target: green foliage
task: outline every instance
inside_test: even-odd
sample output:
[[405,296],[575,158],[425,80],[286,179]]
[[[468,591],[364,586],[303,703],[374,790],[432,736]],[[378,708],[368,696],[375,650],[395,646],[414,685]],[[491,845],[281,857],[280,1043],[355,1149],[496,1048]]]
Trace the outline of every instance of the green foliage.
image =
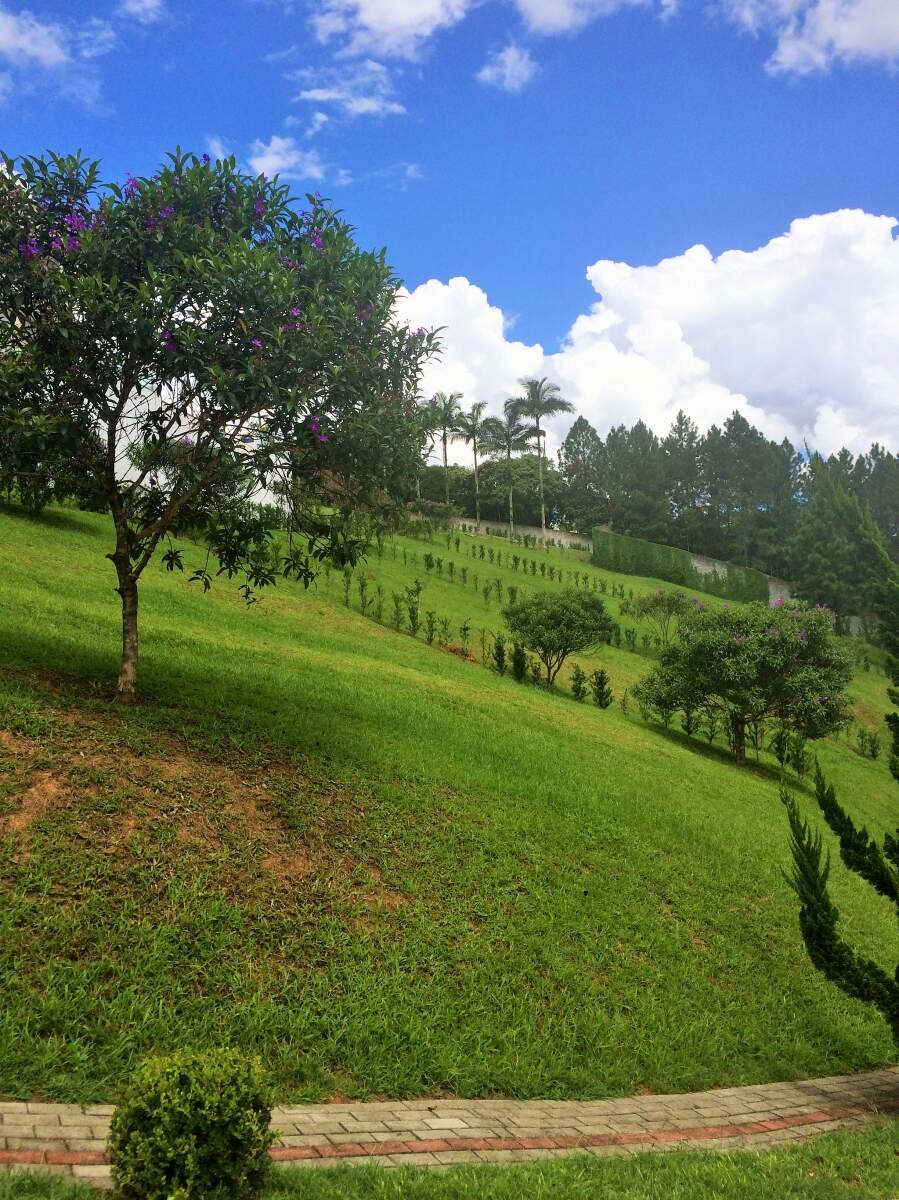
[[528,662],[525,648],[519,641],[513,641],[512,648],[511,665],[512,675],[517,682],[522,683],[526,681],[528,672]]
[[[605,710],[612,704],[613,694],[610,684],[608,674],[605,670],[600,668],[591,673],[589,677],[589,684],[595,705]],[[627,713],[627,688],[622,694],[620,703],[623,711]]]
[[494,637],[493,642],[492,655],[493,667],[500,675],[504,675],[507,667],[506,640],[502,633],[497,633]]
[[221,1050],[202,1053],[186,1052],[145,1062],[137,1071],[112,1117],[109,1146],[114,1181],[120,1200],[256,1200],[270,1176],[269,1149],[276,1136],[268,1129],[273,1098],[260,1062],[238,1051]]
[[[214,573],[241,577],[245,599],[286,573],[309,585],[323,559],[354,565],[368,544],[354,529],[349,512],[393,507],[408,494],[426,436],[414,399],[422,366],[436,344],[431,334],[413,333],[393,316],[398,284],[383,255],[359,251],[349,225],[312,195],[301,212],[282,183],[241,173],[233,157],[210,162],[177,150],[151,177],[100,186],[98,165],[75,155],[4,159],[0,179],[0,414],[5,466],[20,474],[38,461],[54,471],[74,464],[111,514],[114,539],[111,554],[122,604],[123,644],[118,692],[127,699],[137,692],[138,582],[161,540],[188,529],[202,534],[217,565],[200,567],[192,576],[207,591]],[[275,571],[267,560],[274,522],[261,519],[253,503],[272,490],[278,494],[309,550],[300,555],[289,545]]]
[[726,609],[707,610],[700,605],[682,621],[678,640],[663,652],[661,662],[634,690],[645,710],[656,712],[665,722],[676,709],[715,709],[727,730],[735,759],[744,762],[747,725],[775,720],[797,735],[790,743],[790,752],[801,765],[805,738],[819,738],[844,726],[849,702],[843,690],[851,677],[851,661],[833,637],[833,619],[829,611],[796,605],[768,607],[753,603],[737,611]]
[[768,599],[768,583],[765,575],[752,569],[728,564],[725,575],[715,571],[706,574],[695,567],[689,553],[676,547],[664,545],[595,527],[592,534],[593,546],[592,561],[596,566],[621,573],[665,580],[692,589],[735,600],[746,601]]
[[437,619],[434,611],[430,610],[426,611],[425,630],[425,640],[428,645],[432,645],[437,631]]
[[628,603],[628,613],[639,619],[647,620],[657,629],[660,642],[663,648],[668,646],[672,632],[672,627],[676,628],[680,618],[690,611],[692,607],[688,596],[681,592],[660,588],[645,594]]
[[571,681],[571,689],[574,699],[582,703],[586,698],[588,687],[588,677],[579,664],[575,663],[572,670]]
[[410,633],[416,638],[421,624],[421,597],[423,590],[423,584],[417,578],[413,583],[405,588],[404,593],[405,604]]
[[789,737],[788,741],[786,763],[792,769],[800,780],[804,778],[811,766],[811,755],[807,748],[807,736],[800,730],[795,730]]
[[[876,963],[860,956],[843,941],[837,930],[839,914],[828,893],[829,857],[824,858],[820,835],[812,833],[798,812],[794,798],[786,788],[781,788],[781,798],[787,809],[791,832],[791,845],[794,867],[790,882],[800,900],[800,927],[809,956],[818,970],[850,996],[876,1006],[884,1015],[890,1027],[895,1044],[899,1049],[899,965],[892,978]],[[830,828],[839,839],[841,856],[846,867],[861,877],[879,894],[895,905],[899,918],[899,827],[894,835],[887,834],[881,848],[865,830],[857,828],[837,800],[833,786],[828,784],[820,768],[816,766],[815,789],[817,802]]]
[[542,592],[507,607],[503,614],[514,638],[535,653],[545,668],[547,685],[551,687],[559,670],[569,655],[596,645],[609,633],[611,626],[602,601],[599,597],[582,593],[573,588],[556,594]]
[[895,569],[889,558],[882,534],[867,511],[862,508],[857,497],[850,494],[837,477],[819,458],[812,463],[812,498],[804,507],[798,519],[796,532],[789,546],[790,569],[796,595],[809,601],[827,604],[841,619],[853,615],[862,617],[869,625],[877,610],[880,592],[885,580]]

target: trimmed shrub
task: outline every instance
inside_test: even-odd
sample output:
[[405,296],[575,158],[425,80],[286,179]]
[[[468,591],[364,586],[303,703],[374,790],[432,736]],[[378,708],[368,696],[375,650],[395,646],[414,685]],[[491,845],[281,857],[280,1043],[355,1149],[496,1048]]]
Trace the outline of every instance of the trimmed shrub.
[[260,1061],[237,1051],[222,1050],[206,1052],[184,1052],[169,1057],[148,1060],[139,1068],[113,1116],[108,1146],[115,1186],[120,1200],[255,1200],[266,1186],[270,1170],[269,1149],[276,1137],[269,1127],[272,1098]]
[[513,642],[511,662],[512,675],[517,682],[521,683],[525,682],[527,678],[528,668],[527,655],[524,646],[518,641]]
[[571,689],[574,699],[579,702],[583,702],[586,697],[587,691],[587,676],[579,664],[575,663],[573,667],[571,681]]
[[501,675],[505,674],[507,664],[506,647],[506,639],[502,633],[497,633],[494,638],[492,656],[494,669]]
[[593,545],[592,562],[596,566],[624,574],[660,579],[726,598],[743,601],[761,600],[767,602],[769,597],[768,578],[761,572],[728,564],[724,573],[716,571],[705,573],[696,568],[689,553],[681,549],[613,532],[596,527],[593,531]]

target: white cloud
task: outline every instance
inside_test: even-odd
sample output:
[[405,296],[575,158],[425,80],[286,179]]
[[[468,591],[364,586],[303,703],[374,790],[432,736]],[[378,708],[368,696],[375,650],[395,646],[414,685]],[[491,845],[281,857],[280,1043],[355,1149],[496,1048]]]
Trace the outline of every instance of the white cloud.
[[14,65],[22,65],[23,60],[28,60],[45,69],[59,67],[68,62],[70,57],[64,30],[57,24],[42,22],[25,9],[16,14],[0,5],[0,55],[10,59]]
[[163,0],[123,0],[118,9],[122,14],[133,18],[143,24],[151,24],[161,19],[165,13],[165,6]]
[[[535,31],[545,34],[564,33],[579,29],[596,19],[613,15],[623,8],[637,6],[655,8],[655,0],[515,0],[516,5],[528,26]],[[663,13],[670,14],[673,7],[669,0],[660,0]]]
[[537,67],[526,48],[519,47],[516,43],[511,43],[502,50],[490,55],[487,62],[477,74],[477,79],[482,83],[493,86],[512,93],[518,93],[532,80],[537,71]]
[[[601,299],[576,320],[557,354],[506,339],[503,315],[472,282],[457,277],[445,285],[432,279],[404,298],[401,311],[411,325],[446,325],[444,359],[427,370],[426,390],[461,390],[469,401],[485,399],[496,412],[522,374],[545,374],[558,381],[579,410],[603,433],[614,424],[642,419],[661,434],[681,407],[704,428],[723,421],[735,407],[771,437],[803,441],[828,453],[844,444],[857,453],[876,439],[892,447],[899,445],[899,405],[895,399],[899,367],[899,243],[894,237],[895,219],[845,210],[794,221],[788,233],[751,252],[729,251],[715,259],[703,245],[647,268],[600,259],[586,273]],[[551,427],[556,438],[563,436],[571,420],[564,418]]]
[[222,160],[227,158],[231,155],[231,151],[223,139],[216,135],[208,135],[206,138],[206,147],[209,154],[213,160]]
[[474,6],[475,0],[321,0],[312,19],[313,28],[319,40],[325,43],[339,37],[345,39],[345,50],[350,53],[375,53],[412,58],[432,35],[461,21]]
[[305,68],[292,73],[291,78],[302,85],[295,99],[320,105],[333,105],[346,117],[401,115],[407,110],[395,99],[393,82],[390,72],[383,64],[370,58],[351,65],[321,68]]
[[309,138],[313,137],[323,129],[330,120],[329,116],[325,113],[320,111],[314,111],[305,131],[305,136]]
[[315,150],[308,151],[301,148],[294,138],[273,135],[269,142],[265,143],[258,139],[253,143],[249,160],[252,170],[258,174],[264,174],[270,178],[277,174],[285,178],[319,180],[324,179],[325,167]]
[[725,11],[738,27],[757,34],[768,33],[775,37],[776,45],[767,67],[772,72],[804,74],[827,69],[835,62],[880,61],[892,64],[899,62],[899,4],[894,0],[725,0]]
[[[545,361],[542,346],[507,340],[503,310],[490,304],[484,291],[461,276],[445,284],[433,279],[402,295],[397,313],[413,327],[442,327],[443,354],[426,366],[421,389],[424,396],[439,391],[461,391],[466,408],[476,401],[486,401],[491,412],[498,415],[506,398],[518,394],[520,377],[537,373]],[[460,449],[455,456],[458,462],[466,457]]]
[[112,26],[107,22],[98,18],[94,18],[82,23],[79,27],[74,39],[78,55],[83,59],[90,59],[102,57],[114,50],[117,44],[117,36]]

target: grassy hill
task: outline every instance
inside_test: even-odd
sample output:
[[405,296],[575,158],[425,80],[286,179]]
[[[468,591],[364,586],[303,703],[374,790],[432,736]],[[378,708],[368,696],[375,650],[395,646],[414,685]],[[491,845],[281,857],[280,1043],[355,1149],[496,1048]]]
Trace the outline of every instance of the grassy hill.
[[[786,823],[770,761],[737,770],[723,749],[661,731],[615,705],[604,712],[511,680],[359,615],[355,580],[348,611],[338,574],[310,592],[283,582],[249,611],[225,581],[207,596],[154,563],[141,589],[143,704],[130,710],[109,704],[120,634],[107,518],[59,510],[36,522],[9,511],[0,516],[0,1095],[106,1100],[140,1056],[185,1045],[237,1044],[262,1053],[284,1098],[458,1093],[562,1097],[690,1089],[869,1068],[891,1060],[892,1045],[881,1018],[824,983],[807,962],[782,868],[787,862]],[[422,606],[457,626],[470,619],[477,655],[481,628],[499,628],[499,603],[474,593],[473,574],[530,589],[559,585],[509,569],[507,543],[486,538],[504,566],[471,560],[469,547],[400,539],[364,568],[387,594],[419,577],[425,584]],[[856,815],[878,834],[895,818],[895,788],[883,762],[861,759],[844,737],[818,746],[823,765]],[[855,945],[886,964],[895,961],[895,919],[837,865],[833,890]],[[582,665],[605,664],[617,693],[645,673],[649,659],[611,646]],[[873,728],[885,706],[883,675],[874,667],[853,683],[857,714]],[[577,552],[514,551],[569,571],[597,574]],[[422,562],[427,551],[455,562],[455,582],[429,577]],[[599,573],[636,591],[654,584]],[[188,543],[185,564],[199,564],[203,553]]]

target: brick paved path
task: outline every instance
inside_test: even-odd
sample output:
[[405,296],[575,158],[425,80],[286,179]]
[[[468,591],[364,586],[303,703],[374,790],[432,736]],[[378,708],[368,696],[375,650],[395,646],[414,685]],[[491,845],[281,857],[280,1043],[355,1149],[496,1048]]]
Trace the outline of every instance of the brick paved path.
[[[857,1123],[879,1114],[899,1114],[899,1066],[867,1074],[676,1095],[652,1095],[602,1101],[426,1100],[286,1107],[274,1109],[273,1124],[280,1138],[271,1155],[279,1162],[309,1166],[367,1162],[391,1167],[406,1164],[438,1166],[475,1161],[514,1162],[579,1152],[603,1155],[690,1146],[704,1148],[762,1147]],[[112,1106],[84,1106],[0,1101],[0,1164],[4,1169],[47,1170],[108,1186],[110,1172],[103,1152]]]

